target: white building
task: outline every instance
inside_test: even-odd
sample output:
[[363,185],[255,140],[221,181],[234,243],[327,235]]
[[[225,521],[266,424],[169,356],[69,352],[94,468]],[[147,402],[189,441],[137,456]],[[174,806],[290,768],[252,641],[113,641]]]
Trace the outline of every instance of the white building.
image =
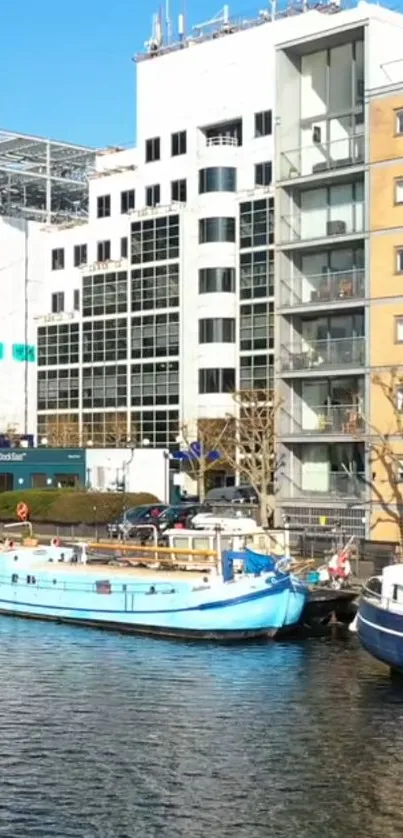
[[[285,367],[283,347],[311,340],[324,306],[300,313],[285,301],[287,284],[299,282],[316,267],[302,267],[304,253],[316,248],[315,224],[325,231],[318,246],[328,260],[329,235],[336,249],[348,246],[352,237],[365,250],[367,220],[358,229],[330,228],[323,219],[340,221],[340,207],[361,205],[364,219],[366,150],[352,162],[345,149],[358,135],[367,136],[366,91],[390,83],[394,62],[402,59],[402,15],[364,2],[346,11],[335,3],[309,9],[309,4],[273,16],[269,10],[251,21],[233,22],[226,17],[176,43],[163,44],[158,32],[147,53],[137,57],[137,150],[112,150],[96,157],[95,170],[89,179],[89,214],[87,223],[49,226],[33,249],[31,280],[48,289],[38,330],[38,434],[58,442],[66,437],[106,446],[144,437],[155,447],[173,447],[182,423],[225,414],[232,406],[230,391],[235,387],[266,387],[276,379],[290,411],[294,411],[309,371],[291,374]],[[320,488],[315,483],[319,450],[281,425],[280,434],[288,471],[282,484],[281,505],[295,519],[305,520],[337,483],[321,467]],[[332,499],[335,516],[343,513],[344,492]],[[365,322],[365,297],[359,297],[356,315]],[[314,195],[305,188],[312,179],[320,185]],[[340,150],[327,159],[334,140]],[[276,224],[274,217],[274,174],[276,182]],[[340,325],[342,301],[336,298]],[[336,217],[328,208],[337,203]],[[355,374],[365,378],[365,366]],[[274,311],[280,312],[275,330]]]

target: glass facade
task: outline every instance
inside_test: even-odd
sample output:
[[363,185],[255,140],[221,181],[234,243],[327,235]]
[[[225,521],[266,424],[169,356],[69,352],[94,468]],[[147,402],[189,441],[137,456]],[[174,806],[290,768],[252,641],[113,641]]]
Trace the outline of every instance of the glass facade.
[[227,192],[236,192],[236,169],[232,167],[211,167],[199,171],[199,194],[222,191]]
[[127,308],[127,271],[111,272],[92,275],[88,276],[84,276],[82,289],[82,312],[84,317],[91,317],[109,314],[116,314],[126,312]]
[[235,242],[235,219],[230,217],[212,217],[199,220],[199,243],[201,244],[211,242]]
[[139,263],[152,262],[179,258],[179,215],[174,215],[154,218],[132,223],[131,228],[131,259],[132,263]]

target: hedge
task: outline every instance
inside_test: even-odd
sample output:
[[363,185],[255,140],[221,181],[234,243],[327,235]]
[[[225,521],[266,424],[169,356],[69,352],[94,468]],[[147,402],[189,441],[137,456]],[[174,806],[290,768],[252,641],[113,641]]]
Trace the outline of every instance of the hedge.
[[7,491],[0,494],[0,521],[9,522],[18,522],[16,507],[19,502],[25,502],[29,510],[29,520],[33,522],[59,524],[104,524],[119,516],[124,508],[128,508],[143,504],[158,502],[158,498],[151,494],[145,493],[115,493],[85,492],[72,489],[44,490],[33,489],[22,491]]

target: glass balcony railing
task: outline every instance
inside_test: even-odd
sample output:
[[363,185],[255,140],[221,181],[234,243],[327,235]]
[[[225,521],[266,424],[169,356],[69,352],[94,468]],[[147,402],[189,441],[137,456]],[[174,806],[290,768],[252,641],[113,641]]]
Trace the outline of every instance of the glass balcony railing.
[[319,142],[292,150],[281,152],[280,176],[282,180],[288,180],[299,177],[304,177],[363,164],[365,159],[365,139],[363,133],[351,136],[346,136],[330,142]]
[[280,434],[300,435],[304,436],[317,435],[360,435],[364,430],[364,422],[361,410],[358,404],[322,405],[301,404],[297,419],[293,410],[293,414],[284,407],[281,413],[280,422]]
[[331,368],[362,367],[365,363],[365,337],[361,336],[356,337],[335,338],[329,337],[323,340],[309,341],[301,341],[281,346],[280,365],[282,371],[296,372],[302,370],[317,370]]
[[296,498],[311,497],[319,497],[324,499],[341,498],[349,498],[358,500],[364,498],[366,490],[365,472],[356,472],[351,474],[344,470],[325,473],[321,474],[320,471],[314,470],[310,474],[307,468],[307,464],[303,464],[304,474],[302,485],[298,486],[293,482],[290,487],[290,496]]
[[331,216],[328,208],[312,211],[303,211],[297,210],[291,214],[281,215],[279,229],[279,241],[284,244],[339,236],[352,235],[364,232],[364,212],[362,203],[354,203],[346,207],[346,205],[341,206],[339,211],[336,205],[331,207]]
[[363,299],[365,295],[365,269],[352,268],[351,270],[344,270],[324,272],[320,274],[307,276],[298,275],[281,281],[281,306],[288,307],[334,302]]

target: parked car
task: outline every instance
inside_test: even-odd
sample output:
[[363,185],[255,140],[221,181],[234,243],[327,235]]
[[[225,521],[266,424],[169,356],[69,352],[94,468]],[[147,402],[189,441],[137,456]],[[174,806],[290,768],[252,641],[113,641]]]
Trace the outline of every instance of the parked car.
[[209,511],[209,508],[199,503],[182,503],[178,505],[173,505],[164,510],[156,521],[156,525],[161,533],[168,529],[172,528],[179,524],[186,526],[190,523],[194,516],[200,513]]
[[142,505],[128,509],[118,518],[107,524],[107,530],[109,537],[114,538],[123,537],[127,538],[133,536],[136,525],[147,523],[155,518],[159,517],[163,511],[167,509],[167,505],[160,503],[146,505]]
[[256,491],[250,486],[232,486],[230,487],[217,487],[207,492],[206,497],[206,502],[212,504],[222,503],[247,504],[256,504],[258,501],[258,497]]

